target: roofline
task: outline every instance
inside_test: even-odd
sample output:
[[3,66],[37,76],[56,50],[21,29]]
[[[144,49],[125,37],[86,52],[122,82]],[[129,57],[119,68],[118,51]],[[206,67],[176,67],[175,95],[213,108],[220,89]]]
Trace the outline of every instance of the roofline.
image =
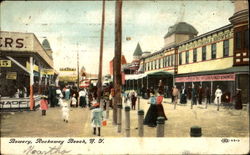
[[180,43],[175,46],[182,46],[180,45],[185,44],[191,42],[192,42],[199,39],[204,37],[215,33],[225,29],[232,28],[233,26],[233,24],[230,24],[226,25],[222,27],[216,29],[205,33],[195,37],[194,38]]
[[145,59],[160,53],[168,49],[174,48],[190,42],[197,40],[204,37],[220,31],[225,29],[232,28],[233,26],[233,24],[229,24],[227,25],[226,25],[222,27],[216,29],[205,33],[195,37],[195,38],[185,41],[175,45],[170,45],[172,46],[165,47],[158,51],[150,54],[151,55],[148,55],[140,59]]

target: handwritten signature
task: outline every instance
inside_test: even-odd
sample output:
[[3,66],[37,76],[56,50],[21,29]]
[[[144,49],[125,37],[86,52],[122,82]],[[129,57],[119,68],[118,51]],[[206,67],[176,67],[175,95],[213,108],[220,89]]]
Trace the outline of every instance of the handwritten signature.
[[63,155],[67,153],[71,152],[71,150],[65,150],[61,149],[62,147],[62,145],[51,147],[50,146],[48,151],[47,151],[36,149],[35,150],[35,146],[31,145],[25,150],[24,151],[25,155],[48,155],[59,154]]

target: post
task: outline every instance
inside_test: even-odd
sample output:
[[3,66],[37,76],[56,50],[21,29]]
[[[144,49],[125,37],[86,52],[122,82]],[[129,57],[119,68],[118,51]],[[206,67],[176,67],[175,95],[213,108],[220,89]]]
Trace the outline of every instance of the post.
[[79,55],[78,42],[77,45],[77,90],[79,93]]
[[33,68],[33,57],[30,57],[30,110],[33,110],[34,109],[34,105],[33,90],[34,79]]
[[98,81],[97,97],[97,101],[100,102],[101,95],[102,83],[102,69],[103,53],[103,44],[104,32],[105,16],[105,0],[103,0],[102,11],[102,18],[101,33],[100,46],[100,50],[99,65]]
[[117,132],[120,133],[121,133],[121,129],[122,121],[121,123],[122,117],[122,113],[121,108],[122,110],[122,105],[120,104],[117,105],[117,111],[118,109],[117,114],[118,117],[117,122],[117,126],[118,124],[117,129],[118,129]]
[[130,108],[131,107],[127,106],[125,108],[125,129],[126,137],[130,137]]
[[112,97],[112,101],[113,111],[113,125],[117,125],[117,104],[114,104],[114,97]]
[[144,118],[144,110],[139,110],[138,113],[138,135],[139,137],[143,137],[144,135],[144,128],[143,124]]
[[201,137],[202,136],[202,132],[201,127],[197,126],[192,126],[190,129],[190,136],[193,137]]
[[106,103],[106,119],[109,119],[109,101],[110,103],[109,99]]
[[160,137],[164,137],[164,133],[165,119],[162,117],[158,117],[157,120],[157,135],[155,136]]
[[217,97],[217,111],[219,111],[220,105],[219,101],[219,97]]
[[[140,110],[140,97],[136,97],[138,98],[138,105],[136,106],[138,106],[137,110]],[[137,96],[138,96],[138,95],[137,94]]]
[[[117,105],[122,104],[121,99],[121,87],[122,83],[121,74],[121,61],[122,43],[122,0],[116,0],[115,17],[115,44],[114,57],[114,61],[113,65],[114,65],[113,69],[114,85],[115,92],[114,103],[114,121],[117,122],[118,122],[116,113],[115,112],[117,109]],[[119,114],[120,109],[117,114],[121,116],[121,113]]]

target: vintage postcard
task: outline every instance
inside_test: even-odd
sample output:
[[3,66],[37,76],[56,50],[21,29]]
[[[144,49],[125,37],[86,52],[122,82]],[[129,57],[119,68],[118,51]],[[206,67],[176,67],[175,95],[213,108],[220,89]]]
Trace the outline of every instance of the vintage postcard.
[[25,155],[50,155],[59,154],[63,155],[92,154],[249,154],[249,148],[249,9],[247,0],[187,0],[183,1],[165,0],[103,0],[87,1],[2,1],[0,7],[0,99],[1,121],[1,154],[6,155],[20,154]]

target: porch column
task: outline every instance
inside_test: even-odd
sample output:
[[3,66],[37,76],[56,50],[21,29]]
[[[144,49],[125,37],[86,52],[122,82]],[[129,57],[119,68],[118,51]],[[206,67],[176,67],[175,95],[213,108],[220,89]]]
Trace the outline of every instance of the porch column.
[[33,57],[30,57],[30,110],[33,110],[34,106],[33,89],[34,80],[33,65]]

